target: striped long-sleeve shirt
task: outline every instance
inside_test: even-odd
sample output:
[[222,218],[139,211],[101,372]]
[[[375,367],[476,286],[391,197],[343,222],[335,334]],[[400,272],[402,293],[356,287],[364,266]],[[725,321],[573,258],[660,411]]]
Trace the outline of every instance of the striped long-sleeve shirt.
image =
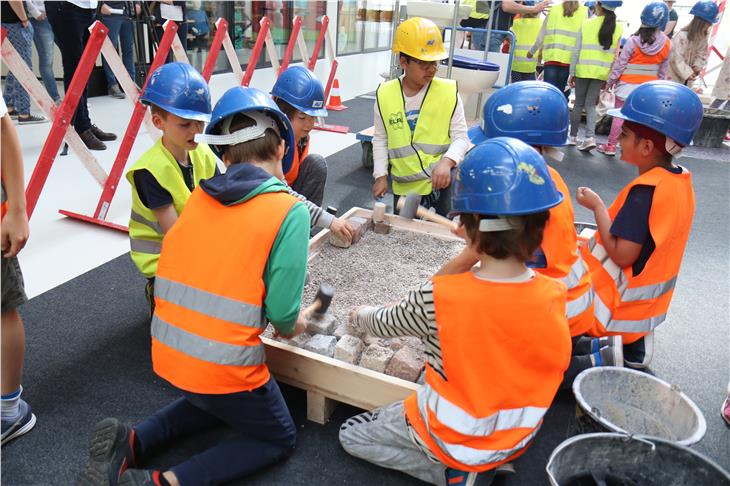
[[444,378],[441,349],[435,317],[433,290],[433,283],[429,280],[421,285],[419,289],[409,292],[407,296],[395,305],[377,307],[367,306],[361,308],[358,312],[354,324],[360,326],[365,326],[372,335],[382,337],[415,336],[421,338],[425,345],[425,353],[429,364],[433,370]]
[[311,227],[329,228],[335,216],[327,212],[317,205],[310,201],[304,196],[294,191],[291,187],[287,185],[289,195],[290,194],[303,202],[309,211]]

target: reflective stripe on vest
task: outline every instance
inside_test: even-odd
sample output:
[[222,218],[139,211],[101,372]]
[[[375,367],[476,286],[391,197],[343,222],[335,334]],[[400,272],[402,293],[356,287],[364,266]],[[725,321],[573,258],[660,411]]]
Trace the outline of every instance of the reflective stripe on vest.
[[532,73],[536,71],[537,56],[528,59],[527,54],[534,44],[539,34],[542,23],[542,20],[538,18],[520,18],[515,19],[511,29],[515,36],[515,47],[513,53],[512,71],[526,73]]
[[599,42],[599,33],[605,19],[604,16],[589,18],[583,25],[580,32],[581,38],[581,47],[576,64],[575,72],[577,77],[603,80],[607,80],[617,51],[617,46],[623,32],[623,26],[619,23],[617,23],[613,34],[611,46],[606,50]]
[[[150,278],[155,276],[163,234],[154,212],[142,203],[134,179],[134,173],[139,170],[148,170],[162,188],[169,192],[173,200],[173,204],[178,215],[182,212],[191,192],[187,186],[178,163],[162,143],[161,138],[126,172],[126,177],[132,187],[132,207],[129,220],[130,256],[145,277]],[[211,178],[215,174],[216,157],[206,144],[199,144],[194,150],[188,152],[188,156],[193,168],[193,177],[196,187],[200,180]]]
[[553,7],[548,15],[546,22],[546,29],[543,44],[543,62],[558,62],[566,64],[571,63],[572,53],[577,43],[578,33],[587,16],[587,10],[585,6],[581,6],[575,11],[571,17],[563,17],[563,3]]
[[[534,437],[555,394],[570,360],[570,341],[564,306],[566,292],[563,284],[538,273],[530,280],[515,286],[483,281],[469,272],[461,274],[433,277],[434,309],[446,377],[438,373],[427,363],[424,385],[404,403],[407,418],[414,432],[426,448],[445,465],[465,471],[486,471],[520,455]],[[483,295],[490,295],[490,303],[484,304]]]
[[270,377],[265,361],[265,350],[260,338],[266,323],[263,306],[267,288],[264,279],[265,269],[275,240],[287,215],[297,200],[283,191],[283,183],[275,182],[270,187],[280,186],[282,192],[263,193],[243,202],[225,206],[199,188],[194,191],[184,211],[164,240],[155,283],[155,313],[152,324],[152,359],[154,371],[161,377],[180,389],[200,394],[224,394],[252,390],[266,383]]
[[657,167],[641,175],[621,191],[609,209],[609,216],[614,219],[625,202],[632,187],[640,184],[655,187],[649,219],[649,231],[655,243],[655,248],[639,275],[634,276],[632,267],[622,269],[611,260],[597,233],[581,250],[590,270],[594,288],[595,326],[590,334],[603,335],[608,333],[637,334],[629,337],[631,342],[653,330],[665,320],[676,283],[682,257],[691,226],[694,207],[694,196],[691,184],[691,175],[686,170],[681,174],[673,174],[663,168]]
[[414,192],[424,196],[433,192],[430,178],[433,165],[439,161],[451,144],[450,131],[451,118],[457,102],[456,81],[434,78],[429,85],[423,100],[414,132],[412,134],[406,118],[403,93],[400,79],[395,79],[381,84],[378,88],[376,95],[379,111],[386,131],[388,151],[394,193],[399,196]]
[[[665,36],[665,42],[662,48],[658,53],[651,55],[644,54],[639,47],[638,38],[635,38],[636,41],[634,51],[625,68],[619,80],[628,83],[637,84],[658,79],[658,76],[661,64],[668,58],[671,48],[671,41]],[[660,31],[656,35],[664,36]]]

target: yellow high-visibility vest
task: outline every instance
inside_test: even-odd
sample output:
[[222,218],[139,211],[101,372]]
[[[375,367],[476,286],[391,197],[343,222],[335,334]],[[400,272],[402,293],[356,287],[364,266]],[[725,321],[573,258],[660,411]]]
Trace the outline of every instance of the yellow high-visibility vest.
[[388,156],[390,164],[393,194],[404,195],[413,192],[422,195],[429,195],[433,190],[431,180],[432,166],[437,163],[448,149],[451,143],[450,132],[451,119],[457,103],[457,86],[455,80],[435,78],[431,81],[423,100],[414,132],[411,132],[406,116],[402,88],[400,78],[380,84],[376,92],[378,107],[387,135]]
[[554,6],[548,15],[545,35],[543,45],[543,62],[558,62],[566,64],[570,63],[572,58],[572,54],[576,46],[578,34],[581,27],[587,18],[587,7],[581,6],[574,12],[572,17],[563,17],[563,4]]
[[612,65],[623,31],[623,26],[617,22],[613,36],[611,45],[609,49],[605,50],[598,40],[598,35],[605,17],[600,16],[589,19],[584,23],[580,33],[581,37],[581,48],[578,55],[575,72],[577,77],[604,80],[608,79]]
[[539,34],[543,21],[538,18],[520,18],[515,19],[511,30],[515,36],[515,47],[513,53],[512,71],[523,73],[535,73],[537,62],[537,55],[530,59],[527,57],[527,53],[534,44]]

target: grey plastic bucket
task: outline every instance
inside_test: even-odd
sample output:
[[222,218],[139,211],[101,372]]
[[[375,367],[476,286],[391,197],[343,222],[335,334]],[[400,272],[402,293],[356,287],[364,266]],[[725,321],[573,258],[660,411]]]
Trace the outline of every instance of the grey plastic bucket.
[[691,445],[701,440],[706,431],[706,423],[703,414],[694,402],[677,387],[651,375],[627,368],[613,367],[597,367],[580,372],[573,384],[573,390],[578,404],[591,419],[609,431],[637,435],[658,437],[685,445]]
[[596,433],[575,436],[561,443],[551,454],[546,469],[550,483],[554,486],[570,486],[605,485],[676,486],[697,485],[730,486],[730,475],[714,462],[705,456],[687,447],[659,438],[631,437],[623,434],[609,433]]

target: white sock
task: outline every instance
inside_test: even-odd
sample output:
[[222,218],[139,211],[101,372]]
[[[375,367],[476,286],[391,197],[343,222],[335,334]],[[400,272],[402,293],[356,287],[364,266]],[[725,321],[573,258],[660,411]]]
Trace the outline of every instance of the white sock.
[[16,391],[8,395],[3,396],[0,400],[0,416],[4,419],[12,419],[17,417],[19,413],[19,407],[20,397],[22,393],[22,385]]

